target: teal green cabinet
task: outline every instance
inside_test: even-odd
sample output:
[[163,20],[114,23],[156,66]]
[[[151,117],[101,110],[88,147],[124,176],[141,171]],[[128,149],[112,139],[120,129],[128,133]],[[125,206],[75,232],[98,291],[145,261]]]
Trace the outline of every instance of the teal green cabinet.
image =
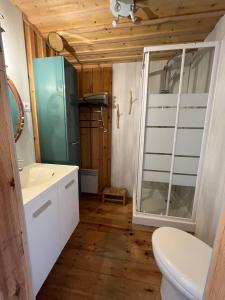
[[79,165],[80,159],[79,126],[78,98],[77,91],[77,76],[76,71],[70,63],[62,56],[54,56],[56,57],[38,58],[33,59],[34,70],[35,88],[37,111],[39,133],[41,153],[41,160],[45,163],[71,164],[75,165]]

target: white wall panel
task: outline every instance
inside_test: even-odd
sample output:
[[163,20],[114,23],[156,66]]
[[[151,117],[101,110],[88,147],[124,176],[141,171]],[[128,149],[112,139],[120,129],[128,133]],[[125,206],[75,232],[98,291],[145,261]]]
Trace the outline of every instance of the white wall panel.
[[221,51],[219,61],[219,68],[217,74],[213,107],[210,123],[209,131],[203,165],[203,169],[200,184],[200,191],[198,208],[196,218],[197,223],[196,228],[196,235],[208,244],[213,245],[219,220],[225,206],[225,147],[225,103],[224,99],[225,91],[225,16],[223,16],[217,24],[214,30],[208,36],[207,41],[218,40],[222,41]]
[[[1,19],[1,26],[5,31],[2,35],[3,41],[3,45],[5,57],[5,62],[7,66],[6,71],[7,75],[14,83],[20,95],[23,104],[28,104],[30,107],[30,96],[29,87],[27,66],[25,45],[22,13],[18,10],[19,9],[7,0],[1,0],[0,6],[1,10],[0,11],[4,18],[5,19]],[[30,164],[35,162],[34,142],[32,121],[31,110],[25,112],[25,123],[23,131],[19,139],[16,144],[16,150],[18,159],[24,160],[24,165]]]
[[[134,184],[136,177],[137,171],[135,168],[135,161],[137,156],[138,140],[139,135],[138,131],[140,119],[139,112],[140,105],[139,92],[139,88],[142,62],[138,62],[136,63],[127,63],[113,64],[113,83],[112,81],[113,99],[114,103],[119,104],[120,114],[121,112],[120,121],[120,129],[117,128],[117,122],[116,109],[112,109],[112,138],[111,161],[111,185],[119,187],[121,186],[126,188],[131,197],[133,193]],[[130,95],[131,90],[133,99],[138,99],[133,103],[131,115],[129,114],[130,102],[129,103]]]

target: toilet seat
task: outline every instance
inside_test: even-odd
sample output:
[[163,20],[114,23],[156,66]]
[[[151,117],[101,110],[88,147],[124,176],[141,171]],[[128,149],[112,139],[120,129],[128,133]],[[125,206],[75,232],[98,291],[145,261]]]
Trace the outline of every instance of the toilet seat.
[[203,295],[209,267],[212,249],[206,244],[192,235],[178,229],[167,227],[162,227],[154,231],[152,238],[152,242],[154,254],[159,267],[161,271],[168,279],[172,284],[189,298],[192,299],[202,299]]

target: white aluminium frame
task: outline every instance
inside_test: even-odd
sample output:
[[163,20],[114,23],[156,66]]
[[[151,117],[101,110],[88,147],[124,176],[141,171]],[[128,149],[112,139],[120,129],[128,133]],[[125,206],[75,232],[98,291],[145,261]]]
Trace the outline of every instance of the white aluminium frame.
[[[193,231],[195,222],[197,205],[200,193],[200,184],[202,175],[203,161],[205,151],[210,119],[213,103],[214,92],[216,77],[218,66],[218,62],[220,46],[220,42],[215,41],[211,42],[203,42],[182,44],[155,46],[145,47],[144,50],[143,79],[143,83],[141,87],[142,91],[142,97],[140,115],[139,139],[137,172],[136,191],[134,194],[135,200],[134,198],[133,219],[134,223],[157,226],[173,224],[179,224],[182,226],[176,226],[186,230]],[[169,216],[168,215],[170,201],[167,201],[166,214],[162,216],[153,214],[140,212],[141,206],[141,193],[143,170],[144,147],[145,137],[146,114],[149,91],[148,81],[149,77],[150,53],[153,52],[171,50],[181,50],[182,54],[181,69],[178,95],[175,130],[176,131],[179,115],[179,107],[182,91],[183,76],[185,56],[186,49],[190,49],[209,48],[214,48],[214,53],[211,76],[210,85],[208,96],[207,107],[200,155],[197,175],[195,193],[192,211],[192,215],[191,219]],[[172,176],[172,172],[170,172],[169,188],[170,186],[169,196],[171,192]],[[174,153],[177,134],[174,132],[173,151]],[[171,169],[173,168],[174,162],[174,155],[172,155]]]

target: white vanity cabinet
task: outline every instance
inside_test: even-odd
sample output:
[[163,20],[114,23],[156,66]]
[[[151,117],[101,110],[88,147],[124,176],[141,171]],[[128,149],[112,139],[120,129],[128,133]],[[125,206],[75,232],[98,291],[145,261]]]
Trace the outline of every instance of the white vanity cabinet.
[[36,296],[52,268],[65,245],[79,222],[79,205],[78,182],[78,170],[74,170],[56,182],[30,201],[24,206],[27,236],[29,254],[31,267],[33,290],[34,296]]
[[36,295],[46,278],[60,253],[60,245],[58,225],[58,196],[54,187],[52,187],[36,198],[31,201],[25,208],[25,214],[26,226],[28,241],[28,245],[31,267],[33,289],[34,295]]
[[67,176],[60,182],[59,187],[59,216],[60,226],[59,230],[60,238],[60,245],[61,249],[63,249],[75,228],[79,222],[79,201],[74,201],[74,198],[78,199],[79,195],[78,194],[78,177],[73,174]]

